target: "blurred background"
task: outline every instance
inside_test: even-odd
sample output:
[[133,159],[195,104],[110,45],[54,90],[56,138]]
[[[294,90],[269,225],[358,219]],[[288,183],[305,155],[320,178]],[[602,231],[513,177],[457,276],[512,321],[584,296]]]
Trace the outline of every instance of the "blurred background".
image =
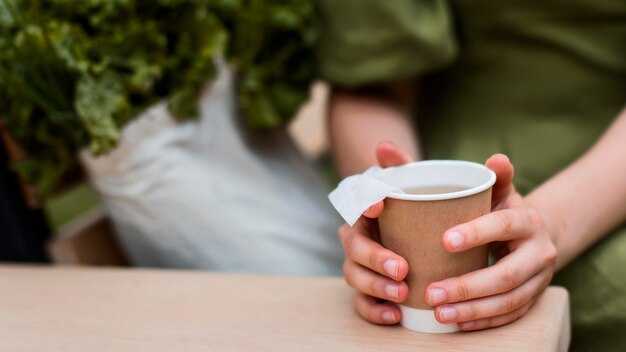
[[[23,152],[11,138],[6,129],[2,128],[3,135],[1,155],[2,161],[0,199],[2,203],[0,218],[1,229],[0,236],[0,261],[19,262],[54,262],[62,264],[99,265],[127,265],[128,261],[115,237],[115,233],[99,201],[97,192],[91,188],[85,174],[79,174],[66,184],[61,187],[43,201],[37,199],[31,186],[24,182],[11,168],[11,163],[24,157]],[[325,161],[321,160],[326,157],[328,142],[326,127],[325,107],[328,96],[328,85],[318,81],[311,86],[311,98],[299,110],[287,128],[297,147],[307,157],[324,165],[331,180],[335,177]]]
[[[338,220],[328,207],[324,196],[335,177],[325,152],[327,146],[325,108],[329,87],[315,81],[314,45],[319,33],[313,1],[303,0],[275,1],[107,1],[91,0],[78,3],[69,0],[41,1],[1,0],[0,7],[0,127],[2,133],[0,195],[0,261],[106,265],[134,265],[222,270],[338,274],[340,250],[334,237]],[[262,254],[253,259],[240,242],[245,239]],[[284,241],[301,223],[306,224],[302,237]],[[267,253],[280,253],[275,264],[267,264]],[[273,196],[282,187],[286,195]],[[288,202],[302,203],[296,208]]]

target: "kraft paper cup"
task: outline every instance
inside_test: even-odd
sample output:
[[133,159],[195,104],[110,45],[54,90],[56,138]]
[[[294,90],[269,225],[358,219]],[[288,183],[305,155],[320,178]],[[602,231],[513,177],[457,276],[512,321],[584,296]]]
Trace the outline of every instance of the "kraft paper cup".
[[455,192],[417,195],[413,194],[393,193],[385,199],[384,210],[379,219],[380,234],[382,245],[407,259],[409,266],[409,272],[406,279],[409,289],[409,297],[400,307],[402,314],[401,325],[415,331],[429,333],[446,333],[460,330],[457,324],[441,324],[435,318],[433,308],[426,303],[425,290],[430,283],[461,275],[487,266],[488,249],[485,245],[459,253],[450,253],[445,250],[441,239],[445,231],[454,226],[469,221],[491,211],[491,189],[496,179],[495,173],[481,164],[464,161],[437,160],[417,162],[396,168],[384,169],[380,178],[384,181],[403,190],[419,187],[429,187],[442,185],[464,187],[464,190]]

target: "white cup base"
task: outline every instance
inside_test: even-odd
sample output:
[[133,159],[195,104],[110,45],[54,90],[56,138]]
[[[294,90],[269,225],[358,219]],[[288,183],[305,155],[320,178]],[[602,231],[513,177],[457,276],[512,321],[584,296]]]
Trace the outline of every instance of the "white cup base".
[[434,311],[430,310],[418,309],[400,305],[402,316],[400,324],[404,327],[411,330],[424,333],[449,333],[456,332],[460,330],[456,323],[447,324],[443,324],[437,321],[434,315]]

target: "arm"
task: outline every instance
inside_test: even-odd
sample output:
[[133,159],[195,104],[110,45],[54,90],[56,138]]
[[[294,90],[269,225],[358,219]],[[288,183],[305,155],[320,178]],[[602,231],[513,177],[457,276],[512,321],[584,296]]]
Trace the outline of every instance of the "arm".
[[[560,268],[623,221],[626,217],[623,205],[626,198],[626,164],[621,156],[626,148],[626,113],[623,113],[595,146],[578,161],[545,183],[524,199],[513,188],[513,167],[505,156],[497,155],[489,159],[486,164],[496,172],[498,180],[493,190],[493,212],[470,222],[453,227],[443,234],[442,241],[447,251],[458,252],[486,243],[499,244],[500,260],[491,267],[431,284],[426,291],[426,299],[435,309],[436,319],[446,323],[457,322],[463,330],[475,330],[507,324],[524,315],[550,281],[556,266],[558,252]],[[374,240],[378,237],[375,219],[383,210],[382,202],[367,210],[354,227],[343,226],[338,233],[346,254],[344,272],[346,281],[357,290],[355,308],[360,315],[371,322],[383,324],[398,323],[400,313],[396,306],[380,302],[377,298],[400,303],[407,297],[408,289],[403,281],[409,266],[403,258],[384,248]],[[409,155],[390,144],[381,144],[375,152],[382,167],[401,164],[410,161]]]
[[333,89],[329,111],[329,129],[331,152],[335,165],[341,177],[349,176],[363,171],[369,167],[377,164],[375,149],[379,142],[386,140],[392,141],[409,154],[405,155],[414,160],[418,158],[419,152],[413,128],[409,118],[413,110],[412,105],[414,90],[412,83],[402,82],[388,85],[373,86],[352,91],[348,90]]
[[595,145],[577,161],[539,187],[526,197],[527,201],[547,218],[553,219],[556,228],[551,231],[554,235],[554,241],[559,253],[557,268],[563,267],[582,252],[626,220],[626,148],[626,108]]

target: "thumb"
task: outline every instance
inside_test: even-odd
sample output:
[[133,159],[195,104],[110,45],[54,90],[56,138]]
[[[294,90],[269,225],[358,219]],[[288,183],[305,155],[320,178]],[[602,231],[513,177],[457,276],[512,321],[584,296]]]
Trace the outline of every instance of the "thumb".
[[[383,141],[377,145],[376,152],[377,161],[381,167],[386,168],[386,167],[403,165],[412,161],[411,156],[406,152],[402,150],[393,143],[389,141]],[[363,215],[369,218],[377,218],[382,212],[384,208],[384,204],[382,201],[373,205],[364,212]]]
[[485,162],[485,166],[495,172],[496,176],[496,181],[492,190],[492,202],[496,203],[498,202],[511,193],[515,191],[513,184],[514,168],[508,157],[503,154],[494,154]]
[[413,161],[409,153],[401,149],[393,143],[389,141],[383,141],[377,145],[376,154],[377,160],[380,166],[384,168],[393,166],[397,166],[405,164]]

